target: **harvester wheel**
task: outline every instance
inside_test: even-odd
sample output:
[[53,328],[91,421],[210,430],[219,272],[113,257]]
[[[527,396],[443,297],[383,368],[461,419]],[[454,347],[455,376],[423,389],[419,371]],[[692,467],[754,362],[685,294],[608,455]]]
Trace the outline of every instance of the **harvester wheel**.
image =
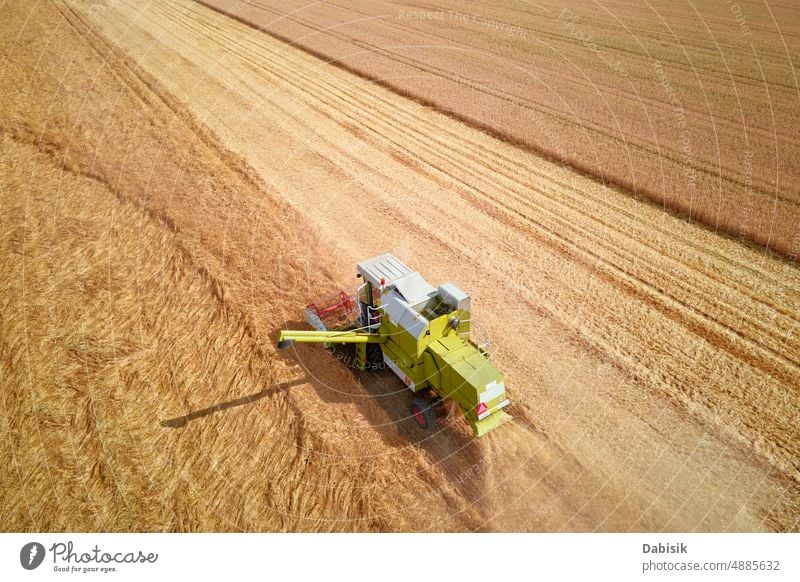
[[434,402],[420,398],[413,398],[410,405],[410,413],[416,423],[422,428],[427,430],[433,428],[436,422],[434,408]]
[[367,344],[366,352],[367,358],[367,370],[372,371],[376,371],[380,369],[383,362],[383,356],[381,348],[378,344]]

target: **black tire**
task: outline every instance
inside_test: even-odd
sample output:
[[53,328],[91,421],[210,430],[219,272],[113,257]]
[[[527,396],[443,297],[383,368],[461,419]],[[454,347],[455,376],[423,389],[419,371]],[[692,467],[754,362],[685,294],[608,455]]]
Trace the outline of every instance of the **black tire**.
[[384,366],[382,350],[379,344],[367,344],[366,351],[366,370],[373,372],[382,369]]
[[429,430],[435,426],[436,422],[434,407],[434,402],[416,397],[412,399],[409,409],[412,418],[419,427],[425,430]]

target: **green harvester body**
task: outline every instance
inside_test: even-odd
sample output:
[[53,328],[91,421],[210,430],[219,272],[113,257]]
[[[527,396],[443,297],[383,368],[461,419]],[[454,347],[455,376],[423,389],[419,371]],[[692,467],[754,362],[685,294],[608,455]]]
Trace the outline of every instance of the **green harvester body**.
[[391,254],[384,254],[358,264],[358,275],[364,282],[353,297],[343,292],[324,302],[312,303],[305,308],[306,319],[315,330],[279,331],[278,346],[287,349],[292,343],[355,344],[355,365],[361,370],[377,367],[382,363],[392,370],[417,397],[412,400],[411,412],[419,424],[427,428],[424,413],[447,403],[459,405],[475,436],[482,436],[512,418],[503,410],[508,404],[504,375],[492,364],[486,351],[471,339],[470,297],[450,282],[435,288]]

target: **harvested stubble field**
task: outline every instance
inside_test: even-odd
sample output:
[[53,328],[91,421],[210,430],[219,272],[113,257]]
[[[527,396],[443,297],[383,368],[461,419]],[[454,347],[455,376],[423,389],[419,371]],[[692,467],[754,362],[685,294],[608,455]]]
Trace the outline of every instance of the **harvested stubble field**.
[[200,0],[211,6],[351,71],[371,78],[405,95],[604,180],[639,193],[668,208],[679,211],[729,234],[745,237],[795,258],[800,255],[800,143],[797,136],[800,87],[796,70],[800,63],[800,12],[792,1],[676,2],[672,0],[593,2],[578,0],[497,1],[449,0],[406,1],[364,0],[316,3],[300,0]]
[[[4,442],[0,455],[3,530],[649,530],[797,531],[800,526],[800,456],[797,413],[800,402],[800,272],[794,263],[726,237],[462,123],[190,0],[87,2],[59,1],[0,6],[0,131],[0,259],[3,265],[0,346]],[[389,372],[359,375],[317,346],[279,354],[272,343],[279,327],[300,325],[300,309],[309,298],[353,283],[354,262],[388,249],[437,282],[451,278],[473,294],[477,317],[493,341],[494,359],[508,373],[514,422],[476,441],[457,426],[422,435],[406,417],[408,395]]]

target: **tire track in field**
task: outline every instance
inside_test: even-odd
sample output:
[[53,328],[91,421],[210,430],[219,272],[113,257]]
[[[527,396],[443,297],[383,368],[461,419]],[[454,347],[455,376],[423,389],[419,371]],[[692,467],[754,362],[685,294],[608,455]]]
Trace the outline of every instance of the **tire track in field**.
[[[717,75],[716,83],[727,89],[731,77],[741,81],[749,81],[752,86],[761,87],[763,81],[758,78],[739,75],[730,71],[714,70],[696,66],[694,70],[681,61],[663,60],[663,62],[684,73],[692,73],[696,70]],[[623,97],[633,102],[645,102],[650,106],[668,113],[672,112],[671,105],[661,100],[628,90],[622,85],[602,85],[605,94]],[[418,34],[454,44],[475,51],[484,51],[479,45],[469,43],[462,39],[458,39],[413,27],[411,21],[404,26],[384,19],[383,24],[399,32],[404,32],[409,29]],[[800,140],[782,127],[771,129],[751,125],[747,130],[771,139],[777,134],[787,143],[800,146]],[[566,83],[574,85],[591,94],[596,85],[557,70],[549,70],[548,74],[560,79]],[[581,47],[580,41],[542,29],[528,29],[521,27],[522,29],[564,44]],[[741,129],[741,120],[733,117],[722,117],[715,114],[714,125],[738,133]],[[612,46],[603,46],[609,50],[623,53],[627,59],[635,59],[649,66],[651,60],[637,52]],[[704,110],[691,106],[685,106],[683,111],[690,112],[697,122],[707,126],[711,125]],[[335,35],[337,33],[329,29],[314,27],[308,20],[301,20],[294,16],[285,17],[322,33]],[[370,18],[372,14],[333,3],[326,4],[357,14],[362,18]],[[503,54],[502,59],[514,62],[517,67],[524,69],[528,63],[521,59]],[[533,107],[534,102],[521,96],[515,96],[521,106],[529,109]],[[255,2],[251,2],[277,17],[284,14]],[[785,89],[791,98],[794,87],[788,85],[770,84],[776,87]],[[427,65],[411,58],[408,63],[422,70]],[[399,55],[388,50],[384,55],[398,61]],[[382,47],[372,44],[366,43],[370,51],[379,51]],[[352,37],[337,35],[340,40],[353,41]],[[712,52],[710,47],[701,47]],[[477,87],[485,92],[487,88]],[[582,123],[589,120],[582,117]],[[734,44],[727,47],[734,48]]]

